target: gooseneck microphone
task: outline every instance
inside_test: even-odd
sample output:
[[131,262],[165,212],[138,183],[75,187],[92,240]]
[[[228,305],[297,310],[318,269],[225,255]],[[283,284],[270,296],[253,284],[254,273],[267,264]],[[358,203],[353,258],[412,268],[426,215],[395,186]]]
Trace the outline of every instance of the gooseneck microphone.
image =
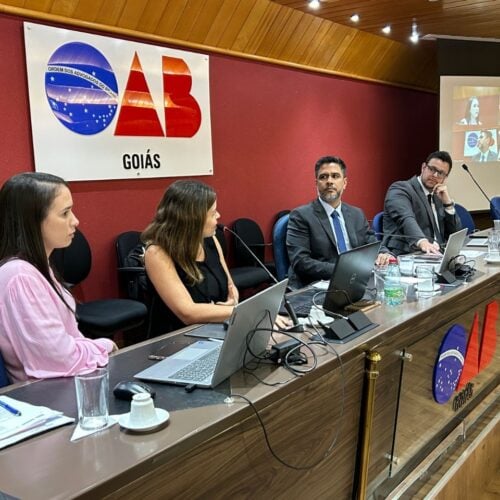
[[[238,234],[226,226],[222,224],[217,224],[217,228],[218,227],[230,233],[238,239],[238,240],[250,254],[260,267],[265,270],[265,271],[273,282],[277,284],[280,282],[277,279],[269,270],[265,265],[256,255],[243,240]],[[304,327],[299,322],[296,314],[292,306],[286,297],[285,294],[283,300],[285,308],[293,323],[292,327],[287,329],[290,331],[299,332],[304,332]]]
[[500,210],[499,210],[493,205],[491,200],[485,192],[481,187],[472,174],[466,164],[462,164],[462,168],[467,172],[473,181],[487,200],[489,202],[491,215],[494,220],[499,219],[500,219]]

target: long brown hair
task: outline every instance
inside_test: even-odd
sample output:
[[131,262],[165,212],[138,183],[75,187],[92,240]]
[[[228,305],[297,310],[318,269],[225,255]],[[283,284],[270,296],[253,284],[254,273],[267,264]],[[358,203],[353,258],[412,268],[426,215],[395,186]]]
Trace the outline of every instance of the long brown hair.
[[183,269],[193,284],[201,282],[203,277],[196,264],[196,258],[203,239],[203,231],[208,211],[216,201],[216,192],[209,186],[199,181],[175,181],[165,192],[159,204],[153,220],[140,236],[145,243],[159,245],[172,259],[175,263]]

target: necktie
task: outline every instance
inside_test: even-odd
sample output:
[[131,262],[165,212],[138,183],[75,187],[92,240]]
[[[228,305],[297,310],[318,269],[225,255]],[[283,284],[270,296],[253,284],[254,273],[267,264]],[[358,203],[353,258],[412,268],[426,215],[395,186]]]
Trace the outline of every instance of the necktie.
[[344,253],[347,249],[341,225],[338,212],[335,210],[331,216],[333,221],[333,225],[338,249],[339,253]]
[[427,196],[428,200],[429,203],[432,208],[432,194],[428,194]]

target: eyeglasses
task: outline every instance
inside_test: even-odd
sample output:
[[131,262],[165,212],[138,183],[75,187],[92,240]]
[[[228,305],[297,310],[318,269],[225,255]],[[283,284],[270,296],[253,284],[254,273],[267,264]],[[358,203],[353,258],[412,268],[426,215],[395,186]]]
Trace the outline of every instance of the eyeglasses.
[[447,177],[448,175],[448,173],[443,172],[445,171],[440,170],[435,167],[428,164],[426,164],[427,169],[428,168],[432,175],[434,175],[437,177],[442,179]]

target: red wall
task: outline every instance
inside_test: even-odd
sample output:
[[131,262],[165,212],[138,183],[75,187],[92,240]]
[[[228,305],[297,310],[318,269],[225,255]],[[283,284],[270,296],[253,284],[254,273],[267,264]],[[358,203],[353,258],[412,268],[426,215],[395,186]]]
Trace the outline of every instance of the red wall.
[[[323,75],[218,55],[210,55],[210,70],[214,174],[200,179],[214,186],[218,193],[218,204],[222,222],[227,224],[239,217],[251,217],[260,224],[269,240],[273,217],[278,211],[305,203],[314,197],[314,161],[327,153],[340,156],[347,162],[349,183],[344,199],[363,208],[369,219],[382,208],[385,191],[392,181],[412,175],[429,152],[437,149],[437,97],[432,94]],[[168,179],[85,182],[72,182],[71,187],[80,227],[90,241],[94,257],[92,273],[80,289],[86,300],[118,294],[114,240],[121,231],[143,228],[149,221],[164,190],[175,179]],[[0,44],[2,51],[0,62],[0,111],[0,183],[17,172],[34,169],[31,136],[22,26],[22,20],[0,15]]]

